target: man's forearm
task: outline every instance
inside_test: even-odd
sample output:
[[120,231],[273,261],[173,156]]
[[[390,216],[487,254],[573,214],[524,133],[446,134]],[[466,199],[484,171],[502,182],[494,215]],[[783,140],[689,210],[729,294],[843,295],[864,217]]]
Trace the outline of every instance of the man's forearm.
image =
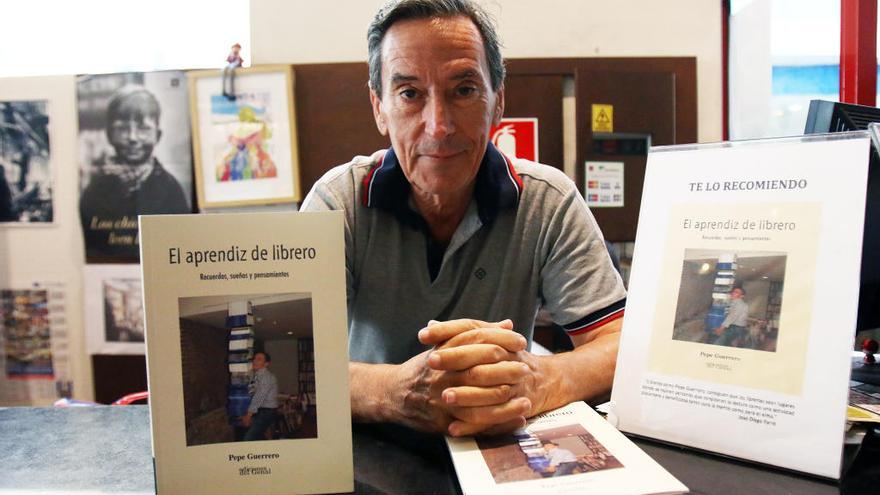
[[532,366],[536,369],[535,382],[532,386],[538,400],[533,401],[532,415],[562,406],[571,402],[583,400],[590,402],[598,402],[607,398],[610,393],[613,380],[620,335],[619,330],[622,320],[618,320],[608,327],[594,330],[597,334],[590,340],[577,346],[573,351],[561,353],[550,356],[534,356]]
[[395,411],[397,407],[392,396],[394,392],[391,383],[395,365],[383,364],[372,364],[356,362],[349,362],[351,410],[353,420],[360,422],[398,422],[399,418]]

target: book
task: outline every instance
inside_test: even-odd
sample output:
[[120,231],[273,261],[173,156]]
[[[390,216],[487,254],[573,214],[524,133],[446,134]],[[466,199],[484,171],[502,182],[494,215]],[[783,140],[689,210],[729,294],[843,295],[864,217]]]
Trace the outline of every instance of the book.
[[855,331],[869,151],[867,132],[741,142],[652,148],[647,166],[626,310],[608,419],[623,432],[833,479],[840,478],[853,335]]
[[[141,253],[152,442],[157,493],[257,493],[266,494],[351,492],[354,488],[348,364],[343,219],[340,212],[140,216]],[[299,393],[298,343],[307,337],[312,343],[310,408],[291,422],[286,402]]]
[[453,462],[463,493],[467,495],[499,494],[586,493],[647,494],[687,493],[687,488],[593,410],[583,402],[575,402],[561,408],[538,415],[530,419],[526,427],[510,434],[487,437],[446,438]]

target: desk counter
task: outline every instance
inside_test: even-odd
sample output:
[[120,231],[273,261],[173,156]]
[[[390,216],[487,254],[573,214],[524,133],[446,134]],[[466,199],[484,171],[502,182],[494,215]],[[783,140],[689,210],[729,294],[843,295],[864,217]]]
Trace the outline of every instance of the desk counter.
[[[59,409],[45,408],[0,408],[0,491],[14,490],[18,493],[154,493],[154,484],[150,442],[148,406],[100,407]],[[866,442],[840,485],[789,473],[643,440],[636,440],[640,446],[695,493],[706,494],[875,494],[880,490],[880,435],[871,435]],[[443,440],[439,436],[422,434],[391,425],[353,425],[355,483],[356,493],[368,494],[461,493]]]

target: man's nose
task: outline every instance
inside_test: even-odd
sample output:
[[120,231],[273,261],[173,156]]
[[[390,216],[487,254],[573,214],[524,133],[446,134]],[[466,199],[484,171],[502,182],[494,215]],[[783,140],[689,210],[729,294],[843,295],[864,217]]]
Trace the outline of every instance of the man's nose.
[[455,126],[453,120],[453,113],[448,102],[443,97],[430,97],[427,102],[423,111],[424,112],[425,130],[428,135],[437,138],[441,138],[449,135],[455,133]]

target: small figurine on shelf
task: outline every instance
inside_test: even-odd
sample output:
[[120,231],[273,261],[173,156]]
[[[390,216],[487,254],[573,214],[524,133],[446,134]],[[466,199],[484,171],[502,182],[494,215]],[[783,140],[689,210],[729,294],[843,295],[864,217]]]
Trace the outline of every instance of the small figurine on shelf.
[[865,339],[862,344],[862,350],[865,354],[863,362],[866,364],[875,364],[876,360],[873,354],[877,352],[880,346],[876,340],[872,339]]
[[226,60],[227,64],[222,71],[222,95],[233,102],[235,99],[234,83],[235,69],[241,67],[243,64],[243,60],[240,55],[241,45],[236,43],[231,46],[231,51]]

